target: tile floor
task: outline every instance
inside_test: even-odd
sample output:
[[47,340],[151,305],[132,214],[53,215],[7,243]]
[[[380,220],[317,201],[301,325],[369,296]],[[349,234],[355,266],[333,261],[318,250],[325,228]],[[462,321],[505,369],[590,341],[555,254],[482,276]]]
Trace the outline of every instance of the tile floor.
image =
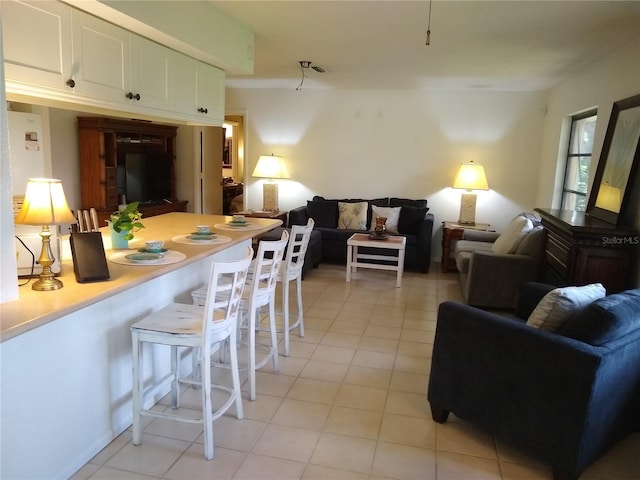
[[[292,337],[291,357],[280,357],[281,371],[276,375],[267,367],[257,374],[257,401],[244,400],[245,419],[236,420],[233,409],[214,423],[215,460],[205,461],[201,427],[157,419],[147,421],[142,446],[132,446],[130,429],[124,432],[71,478],[78,479],[345,479],[418,479],[422,480],[501,479],[552,479],[550,468],[453,416],[443,426],[431,421],[426,393],[438,303],[460,297],[456,274],[441,274],[436,263],[429,274],[405,272],[402,288],[396,290],[394,272],[360,271],[350,285],[345,283],[344,266],[322,265],[303,281],[306,333],[305,338]],[[632,435],[583,473],[581,479],[640,479],[640,434]],[[198,391],[188,390],[183,394],[183,408],[198,408]],[[163,401],[156,408],[169,408]]]

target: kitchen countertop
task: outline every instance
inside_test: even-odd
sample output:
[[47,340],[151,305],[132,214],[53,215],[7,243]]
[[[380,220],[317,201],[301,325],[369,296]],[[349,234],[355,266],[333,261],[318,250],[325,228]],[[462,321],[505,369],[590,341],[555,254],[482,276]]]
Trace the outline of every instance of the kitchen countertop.
[[[214,225],[229,222],[232,217],[219,215],[206,215],[175,212],[143,219],[144,228],[134,234],[134,239],[128,243],[132,253],[143,247],[146,239],[163,240],[165,248],[185,253],[186,257],[182,262],[163,265],[123,265],[114,263],[108,260],[111,254],[121,250],[111,250],[109,231],[107,227],[101,228],[110,276],[109,280],[90,283],[78,283],[75,278],[71,257],[63,254],[61,274],[56,277],[64,283],[63,289],[51,291],[34,291],[31,287],[32,282],[20,287],[18,299],[0,304],[0,343],[39,327],[108,297],[224,250],[242,241],[263,233],[281,225],[281,220],[265,219],[251,219],[251,223],[263,228],[253,230],[219,231],[220,234],[231,238],[230,243],[191,245],[173,242],[172,237],[194,232],[196,225],[209,224],[215,233]],[[68,243],[68,238],[62,240]]]

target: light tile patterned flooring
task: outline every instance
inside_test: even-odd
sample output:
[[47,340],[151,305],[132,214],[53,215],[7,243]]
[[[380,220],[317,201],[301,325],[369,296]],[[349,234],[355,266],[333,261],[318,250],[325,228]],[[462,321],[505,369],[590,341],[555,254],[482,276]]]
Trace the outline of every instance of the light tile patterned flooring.
[[[281,367],[279,375],[266,366],[257,376],[257,401],[244,400],[245,419],[237,420],[232,409],[214,423],[215,460],[204,460],[201,427],[157,419],[147,422],[142,446],[132,446],[130,429],[124,432],[71,478],[75,479],[331,479],[418,479],[422,480],[501,479],[528,480],[552,478],[550,468],[453,416],[443,426],[431,420],[426,394],[438,304],[444,300],[461,298],[456,274],[441,274],[436,263],[429,274],[405,272],[402,288],[396,289],[394,272],[360,270],[351,284],[345,283],[344,266],[323,264],[303,281],[306,333],[304,338],[292,335],[291,357],[280,356]],[[585,472],[581,479],[640,479],[640,432],[625,440]],[[189,389],[183,396],[183,408],[197,408],[199,393]],[[169,408],[163,401],[156,408]]]

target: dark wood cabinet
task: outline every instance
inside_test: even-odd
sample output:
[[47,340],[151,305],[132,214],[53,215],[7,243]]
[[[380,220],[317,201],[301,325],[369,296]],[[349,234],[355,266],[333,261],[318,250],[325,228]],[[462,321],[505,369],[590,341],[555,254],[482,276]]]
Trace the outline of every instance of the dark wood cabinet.
[[604,285],[608,293],[614,293],[633,287],[630,276],[634,250],[637,251],[640,242],[637,231],[633,228],[613,225],[579,212],[551,209],[535,209],[541,217],[545,232],[545,281],[554,285],[581,285],[599,282]]
[[176,127],[142,121],[133,121],[104,117],[78,117],[81,190],[82,209],[96,208],[100,225],[104,225],[110,214],[117,210],[119,203],[136,201],[140,202],[139,210],[147,217],[175,211],[186,211],[187,202],[176,199],[175,186]]

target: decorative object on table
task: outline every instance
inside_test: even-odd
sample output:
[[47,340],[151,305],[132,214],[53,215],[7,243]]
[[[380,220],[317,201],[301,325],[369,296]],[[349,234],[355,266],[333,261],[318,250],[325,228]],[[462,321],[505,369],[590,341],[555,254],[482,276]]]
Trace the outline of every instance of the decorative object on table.
[[630,215],[631,194],[634,188],[633,182],[640,164],[640,94],[614,102],[594,180],[586,211],[587,215],[614,225],[631,224],[633,220]]
[[128,241],[134,238],[133,233],[138,231],[145,226],[140,222],[142,215],[138,209],[139,202],[132,202],[115,212],[111,214],[110,218],[107,222],[110,228],[112,244],[112,249],[124,249],[128,248]]
[[386,233],[386,222],[387,218],[385,217],[376,217],[375,219],[375,223],[374,232],[378,235],[382,235]]
[[198,234],[202,235],[205,234],[207,235],[211,233],[210,230],[210,226],[208,225],[197,225],[196,229]]
[[270,155],[261,155],[252,174],[253,177],[260,178],[265,178],[268,180],[263,183],[263,210],[268,211],[278,211],[278,184],[273,181],[275,179],[288,179],[290,177],[283,158],[272,154]]
[[[461,164],[453,185],[454,189],[464,189],[470,192],[473,190],[488,190],[489,188],[487,180],[483,166],[472,161],[470,162]],[[460,215],[458,223],[464,225],[475,225],[475,216],[477,195],[473,193],[463,193],[461,196]]]
[[67,203],[61,181],[57,179],[41,178],[30,178],[27,184],[24,202],[14,222],[18,224],[41,226],[42,250],[38,262],[42,268],[39,278],[32,286],[33,290],[44,291],[56,290],[63,287],[63,283],[54,277],[51,267],[55,260],[52,253],[50,243],[51,232],[49,225],[75,224],[76,220]]
[[386,223],[387,219],[386,217],[375,217],[375,225],[373,231],[368,237],[375,240],[385,240],[389,238],[389,236],[387,233]]

